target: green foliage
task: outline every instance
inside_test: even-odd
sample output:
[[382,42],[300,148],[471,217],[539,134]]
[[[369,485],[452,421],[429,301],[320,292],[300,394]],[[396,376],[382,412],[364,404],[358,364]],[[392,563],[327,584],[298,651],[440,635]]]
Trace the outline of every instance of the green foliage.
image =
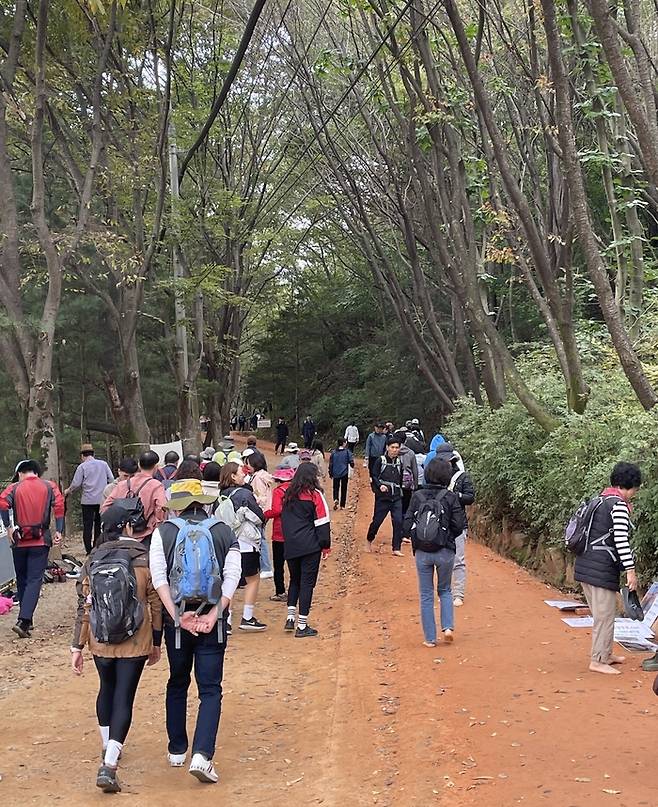
[[[585,415],[563,413],[561,426],[549,435],[536,425],[517,401],[511,398],[501,409],[493,412],[476,406],[471,400],[461,401],[445,427],[446,433],[463,454],[477,487],[479,504],[496,518],[509,517],[538,545],[561,546],[565,524],[580,501],[594,495],[607,485],[613,464],[621,460],[637,462],[642,469],[645,482],[638,496],[633,520],[637,527],[634,540],[642,575],[646,580],[658,571],[658,416],[641,409],[620,370],[607,368],[605,348],[593,341],[588,374],[592,395]],[[553,410],[560,411],[564,395],[560,375],[547,364],[544,351],[535,350],[527,354],[521,363],[527,377],[531,377],[533,389]]]

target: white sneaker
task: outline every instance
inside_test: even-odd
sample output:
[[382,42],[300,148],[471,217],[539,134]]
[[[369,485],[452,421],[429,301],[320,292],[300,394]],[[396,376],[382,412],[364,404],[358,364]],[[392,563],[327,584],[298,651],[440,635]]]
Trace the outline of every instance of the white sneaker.
[[201,782],[208,783],[218,783],[219,777],[215,770],[212,760],[207,760],[200,752],[193,755],[189,769],[189,773]]
[[185,763],[186,759],[186,754],[177,754],[167,753],[168,761],[171,767],[183,767]]
[[457,598],[454,598],[453,603],[454,607],[462,607],[464,603],[463,599],[459,597],[455,597]]
[[260,572],[260,579],[272,579],[273,577],[273,571],[264,571]]

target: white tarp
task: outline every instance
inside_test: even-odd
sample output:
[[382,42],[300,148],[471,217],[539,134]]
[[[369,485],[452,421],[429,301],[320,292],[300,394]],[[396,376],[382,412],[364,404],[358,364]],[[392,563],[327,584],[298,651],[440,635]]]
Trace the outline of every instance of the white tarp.
[[175,451],[182,460],[183,454],[182,440],[161,444],[153,444],[149,447],[158,454],[160,459],[160,464],[164,466],[164,458],[167,452],[171,451]]

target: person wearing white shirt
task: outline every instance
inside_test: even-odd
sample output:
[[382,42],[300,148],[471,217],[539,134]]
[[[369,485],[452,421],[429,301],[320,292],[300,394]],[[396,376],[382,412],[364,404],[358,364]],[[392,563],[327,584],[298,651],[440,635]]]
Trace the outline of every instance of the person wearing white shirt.
[[359,431],[357,427],[352,420],[345,430],[344,438],[348,445],[348,449],[353,453],[357,444],[358,444],[360,438]]

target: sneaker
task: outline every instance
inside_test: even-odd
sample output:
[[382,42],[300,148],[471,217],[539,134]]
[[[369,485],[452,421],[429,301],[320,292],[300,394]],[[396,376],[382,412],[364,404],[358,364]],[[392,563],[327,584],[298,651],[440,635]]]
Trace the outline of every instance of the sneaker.
[[202,753],[195,753],[192,758],[189,769],[189,773],[201,782],[208,783],[218,783],[219,777],[214,767],[212,760],[208,760]]
[[21,639],[26,639],[31,637],[30,630],[30,626],[28,621],[19,619],[12,629]]
[[227,622],[227,636],[231,636],[232,634],[232,624]]
[[99,768],[96,781],[96,786],[101,789],[106,793],[114,793],[121,792],[121,787],[117,778],[116,769],[103,764]]
[[307,624],[303,629],[297,628],[295,632],[295,638],[314,637],[318,635],[318,630],[314,629]]
[[245,631],[264,631],[267,627],[267,625],[258,621],[254,616],[249,620],[242,618],[240,624],[239,629]]
[[455,597],[453,601],[454,608],[455,607],[462,607],[464,603],[463,598],[459,597]]
[[649,658],[644,660],[641,665],[644,671],[654,672],[658,672],[658,652],[655,655]]
[[182,767],[185,765],[186,757],[186,753],[176,754],[168,753],[167,756],[170,767]]
[[338,510],[339,506],[339,504],[338,500],[335,500],[333,506],[334,511]]
[[270,601],[279,602],[287,602],[287,595],[286,593],[283,593],[279,594],[275,594],[269,597]]
[[287,631],[294,631],[295,629],[295,619],[292,617],[288,618],[287,618],[285,623],[284,630]]
[[454,637],[453,630],[449,629],[447,629],[443,631],[443,635],[444,641],[448,643],[452,643],[454,641]]
[[273,571],[261,571],[260,574],[260,579],[272,579],[273,577]]

